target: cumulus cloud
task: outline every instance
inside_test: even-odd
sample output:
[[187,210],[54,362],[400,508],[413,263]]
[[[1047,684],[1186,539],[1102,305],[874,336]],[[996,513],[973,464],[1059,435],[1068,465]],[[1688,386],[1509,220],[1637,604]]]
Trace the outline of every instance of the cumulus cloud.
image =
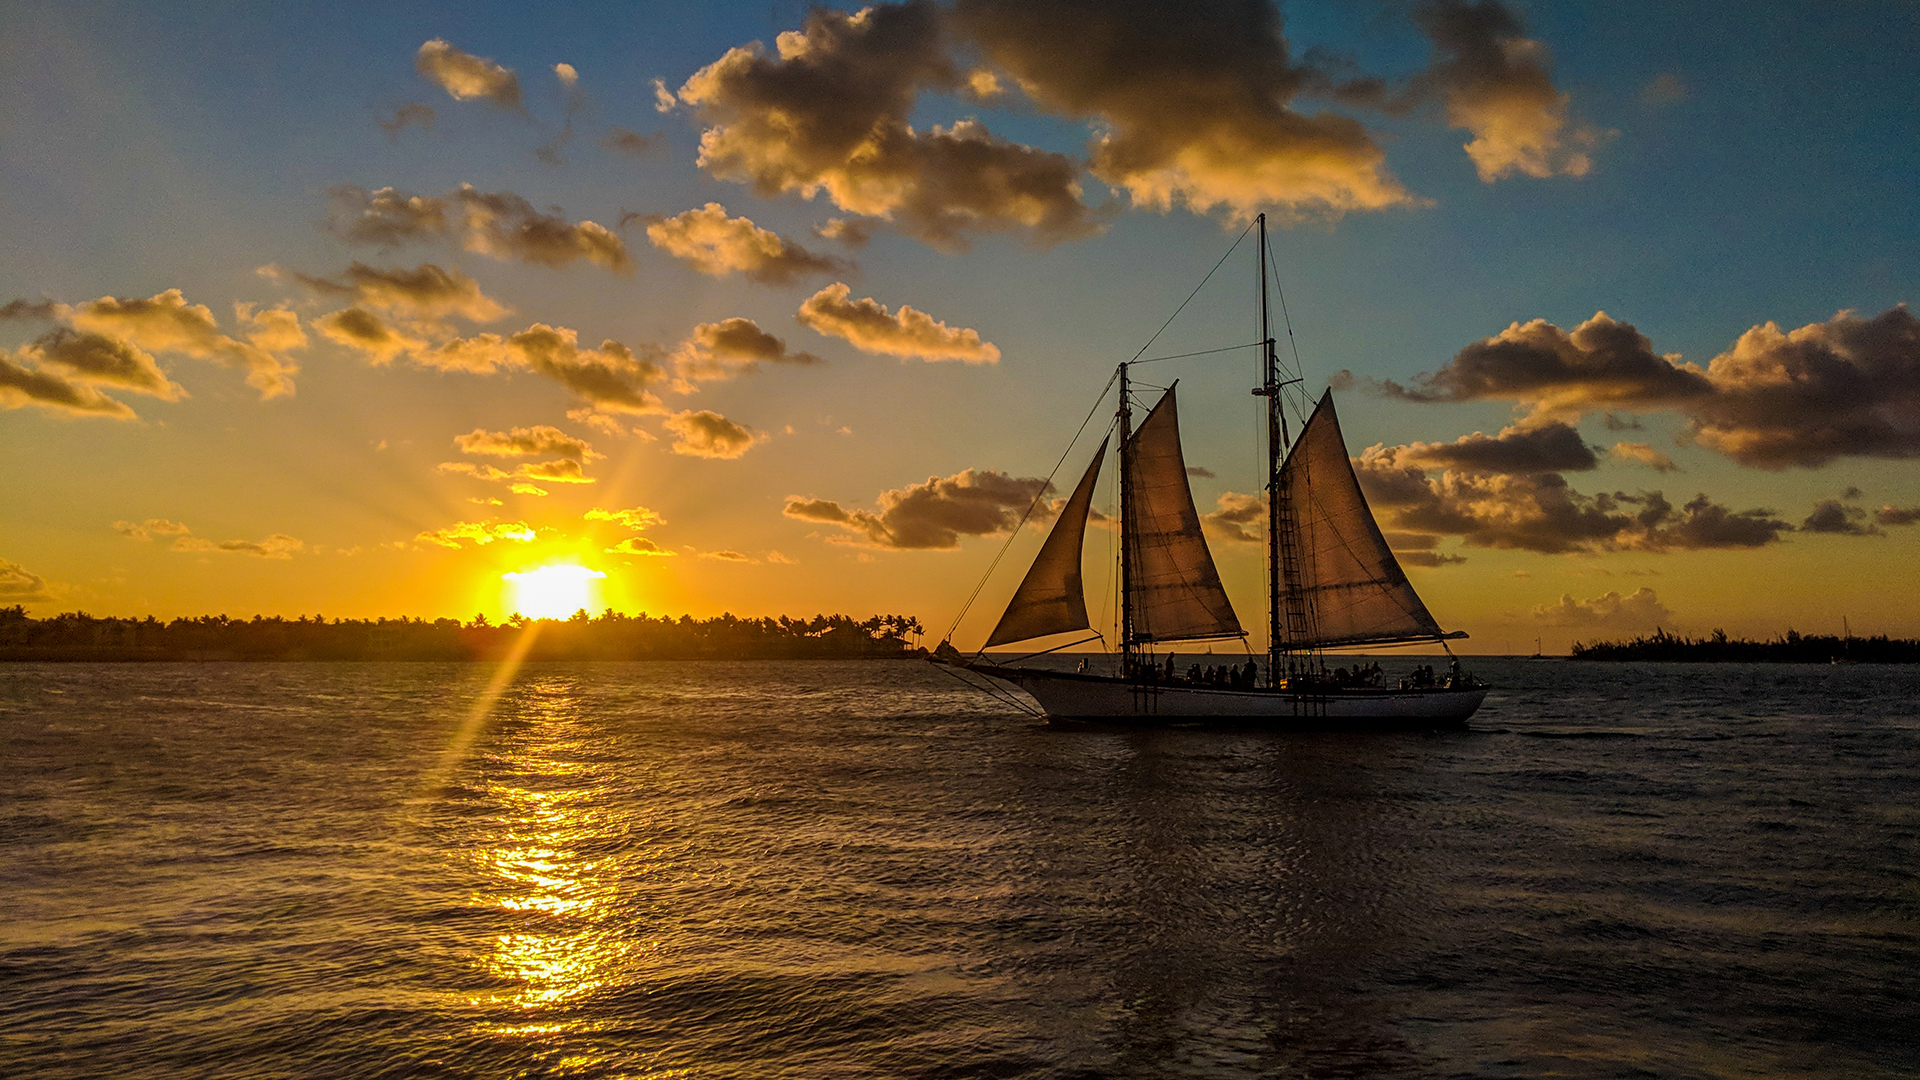
[[629,537],[612,546],[604,549],[606,553],[633,556],[658,557],[673,557],[675,553],[661,547],[651,539],[644,537]]
[[1669,456],[1646,443],[1622,441],[1615,443],[1609,452],[1610,456],[1617,460],[1643,464],[1661,473],[1678,471],[1678,467]]
[[124,341],[96,333],[58,327],[20,349],[17,356],[44,369],[51,367],[69,377],[90,383],[106,385],[175,402],[187,396],[184,388],[169,379],[152,356]]
[[370,190],[346,184],[332,189],[329,228],[347,241],[392,246],[405,243],[456,240],[464,249],[505,261],[517,261],[557,268],[582,260],[616,271],[626,272],[631,264],[624,241],[612,231],[590,220],[569,223],[557,207],[542,213],[523,197],[510,192],[483,192],[466,183],[442,196],[414,195],[389,187]]
[[1793,527],[1766,509],[1731,511],[1702,494],[1677,509],[1659,492],[1582,494],[1557,473],[1488,473],[1449,469],[1432,478],[1423,466],[1403,457],[1406,448],[1375,445],[1354,462],[1369,501],[1387,527],[1418,535],[1457,535],[1469,546],[1516,549],[1550,553],[1626,550],[1657,551],[1758,547],[1778,540]]
[[395,357],[424,350],[428,343],[387,323],[378,316],[358,307],[351,307],[320,316],[313,324],[319,333],[329,340],[365,354],[369,361],[376,364],[390,363]]
[[763,364],[807,365],[821,363],[821,359],[808,352],[789,352],[784,340],[762,329],[750,319],[735,317],[716,323],[700,324],[675,353],[676,371],[685,392],[693,383],[728,379],[740,374],[756,371]]
[[588,442],[547,425],[538,425],[530,427],[515,427],[503,432],[493,432],[480,427],[453,440],[463,453],[488,456],[519,457],[551,455],[580,462],[596,459],[605,456],[595,452]]
[[622,343],[608,338],[597,348],[581,347],[576,330],[537,323],[511,336],[489,333],[453,338],[433,344],[405,333],[360,308],[349,308],[315,321],[323,336],[363,352],[372,363],[386,363],[402,355],[418,366],[432,370],[484,375],[505,371],[530,371],[559,383],[585,405],[568,413],[578,421],[604,427],[600,413],[645,414],[663,411],[659,397],[649,388],[665,380],[666,370],[654,357],[664,358],[659,349],[648,346],[649,356],[639,356]]
[[802,324],[824,335],[844,339],[863,352],[931,360],[960,360],[971,363],[997,363],[1001,356],[999,348],[982,340],[977,330],[953,327],[905,304],[895,313],[872,298],[850,299],[850,287],[844,283],[834,283],[820,290],[803,303],[796,316]]
[[924,483],[884,492],[877,498],[879,512],[845,507],[835,501],[789,495],[782,514],[794,519],[838,526],[854,534],[847,542],[888,549],[953,549],[962,536],[987,535],[1012,530],[1035,499],[1052,488],[1047,480],[1036,478],[1015,478],[997,471],[967,469],[948,477],[931,477]]
[[416,68],[422,76],[440,86],[455,100],[483,99],[501,108],[518,111],[522,108],[521,88],[516,73],[492,60],[463,52],[442,39],[436,38],[423,43],[416,55]]
[[676,436],[671,447],[674,453],[687,456],[735,460],[769,436],[709,410],[675,412],[665,420],[665,427]]
[[1497,0],[1439,0],[1421,6],[1414,17],[1433,42],[1438,55],[1433,66],[1416,81],[1440,93],[1449,123],[1472,134],[1465,148],[1483,181],[1490,182],[1516,172],[1535,177],[1584,176],[1592,167],[1591,151],[1603,135],[1584,126],[1568,131],[1567,95],[1557,90],[1552,80],[1549,55],[1543,43],[1527,38],[1517,16]]
[[1878,534],[1880,530],[1863,509],[1846,505],[1839,500],[1830,498],[1819,501],[1800,527],[1802,531],[1817,533],[1860,536]]
[[437,119],[436,111],[429,105],[422,103],[409,103],[399,106],[390,118],[377,121],[378,125],[391,139],[396,140],[405,129],[411,126],[417,126],[426,131],[431,131],[435,126]]
[[1749,329],[1730,350],[1711,360],[1706,373],[1716,392],[1690,409],[1696,439],[1741,463],[1766,469],[1816,467],[1842,456],[1905,459],[1920,457],[1920,322],[1902,305],[1867,320],[1845,310],[1828,320],[1785,332],[1771,322]]
[[1275,5],[1244,0],[1205,0],[1173,8],[1148,0],[960,0],[955,7],[956,25],[1041,108],[1058,115],[1093,120],[1099,132],[1091,147],[1093,175],[1128,192],[1136,205],[1164,210],[1181,204],[1201,213],[1218,210],[1243,219],[1262,209],[1320,218],[1417,202],[1386,170],[1382,150],[1359,122],[1336,114],[1299,112],[1291,102],[1308,82],[1306,73],[1292,65]]
[[36,319],[45,320],[57,317],[61,305],[50,299],[43,299],[39,301],[30,301],[23,299],[15,299],[0,306],[0,321],[6,321]]
[[1650,340],[1630,324],[1616,321],[1602,311],[1568,332],[1543,319],[1513,324],[1497,335],[1467,346],[1437,372],[1418,378],[1411,389],[1390,381],[1378,385],[1386,395],[1421,402],[1460,402],[1478,400],[1509,400],[1529,406],[1532,419],[1575,418],[1590,410],[1609,408],[1648,410],[1673,406],[1712,394],[1712,385],[1703,369],[1654,352]]
[[273,346],[285,346],[292,340],[304,346],[304,334],[290,340],[286,323],[291,320],[297,334],[297,320],[289,313],[254,322],[246,342],[221,333],[211,311],[203,305],[188,305],[180,289],[169,289],[146,299],[104,297],[61,311],[74,328],[154,352],[171,352],[247,370],[247,383],[259,390],[263,399],[292,395],[298,365]]
[[416,541],[426,542],[451,549],[460,549],[464,543],[482,546],[497,541],[530,542],[536,538],[536,530],[522,521],[502,522],[490,518],[482,522],[459,522],[441,529],[421,532],[415,537]]
[[1228,491],[1217,497],[1215,510],[1201,516],[1202,528],[1216,538],[1232,542],[1266,544],[1267,501],[1263,496]]
[[1591,470],[1597,467],[1597,457],[1572,426],[1555,420],[1535,427],[1508,427],[1492,438],[1478,431],[1449,443],[1413,443],[1401,449],[1396,460],[1423,468],[1448,468],[1480,473],[1529,473]]
[[359,306],[419,318],[435,318],[454,314],[474,322],[490,322],[503,316],[511,310],[485,294],[475,280],[458,270],[449,270],[432,263],[423,263],[412,269],[374,267],[355,261],[338,278],[322,278],[296,274],[292,277],[320,294],[350,299]]
[[608,509],[595,507],[582,514],[584,520],[611,521],[636,531],[643,530],[652,526],[665,523],[663,517],[654,510],[641,506],[624,509]]
[[1626,629],[1643,629],[1671,623],[1674,617],[1651,588],[1643,587],[1624,597],[1614,590],[1588,600],[1576,600],[1569,594],[1563,594],[1557,604],[1537,606],[1531,610],[1531,617],[1538,625],[1556,627]]
[[677,97],[705,122],[698,163],[714,176],[751,184],[763,196],[793,192],[808,198],[823,194],[843,211],[891,221],[896,227],[943,249],[963,249],[971,232],[1016,231],[1042,244],[1087,235],[1099,226],[1081,198],[1077,164],[1063,155],[1000,139],[972,120],[918,131],[908,122],[921,88],[959,90],[965,78],[946,56],[942,9],[927,0],[900,4],[882,4],[851,13],[815,7],[798,30],[780,34],[772,57],[757,43],[733,49],[686,81]]
[[27,570],[24,566],[0,557],[0,600],[18,604],[22,603],[49,600],[51,595],[44,578]]
[[1875,520],[1879,525],[1898,526],[1920,523],[1920,506],[1908,507],[1898,507],[1891,505],[1884,505],[1875,512]]
[[149,542],[156,537],[172,537],[171,550],[189,553],[236,553],[271,559],[290,559],[292,555],[306,550],[305,542],[286,534],[274,533],[259,541],[241,540],[218,541],[196,536],[186,524],[162,518],[151,518],[139,523],[122,520],[111,524],[115,531],[131,539]]
[[1785,332],[1774,322],[1754,326],[1704,368],[1653,352],[1650,341],[1635,328],[1599,313],[1569,333],[1543,320],[1512,324],[1506,331],[1465,348],[1438,371],[1415,380],[1411,389],[1389,381],[1376,386],[1381,393],[1416,401],[1510,400],[1529,409],[1527,425],[1601,409],[1671,410],[1688,418],[1693,439],[1745,465],[1766,469],[1821,466],[1839,457],[1920,458],[1920,321],[1900,305],[1867,319],[1845,310],[1828,320]]
[[13,409],[34,406],[53,412],[77,416],[102,416],[117,419],[134,419],[137,414],[127,405],[85,384],[45,370],[19,364],[4,353],[0,353],[0,408]]
[[686,262],[700,272],[716,277],[738,272],[755,282],[783,285],[809,273],[846,274],[851,268],[844,260],[816,255],[743,217],[729,217],[723,205],[711,201],[702,208],[686,211],[671,218],[651,218],[645,232],[654,246]]

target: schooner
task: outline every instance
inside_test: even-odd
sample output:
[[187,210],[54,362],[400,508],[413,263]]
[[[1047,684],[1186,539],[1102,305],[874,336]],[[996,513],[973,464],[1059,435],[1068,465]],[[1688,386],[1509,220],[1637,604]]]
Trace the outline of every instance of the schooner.
[[[1338,679],[1326,670],[1324,650],[1447,641],[1466,634],[1444,632],[1410,583],[1370,512],[1347,452],[1330,391],[1323,395],[1294,440],[1283,407],[1283,382],[1267,303],[1265,214],[1258,217],[1263,382],[1251,392],[1264,400],[1266,416],[1268,647],[1264,674],[1253,663],[1211,680],[1183,678],[1170,652],[1164,666],[1153,650],[1179,643],[1245,638],[1203,535],[1181,448],[1175,382],[1135,427],[1127,362],[1119,365],[1114,433],[1097,450],[981,652],[968,659],[944,641],[935,655],[938,661],[1020,687],[1053,718],[1106,720],[1201,719],[1248,722],[1275,728],[1425,728],[1463,725],[1488,694],[1488,686],[1459,672],[1457,661],[1439,678],[1427,667],[1395,686],[1385,686],[1375,667]],[[1119,673],[1112,675],[1010,666],[988,661],[983,650],[1090,628],[1082,579],[1082,547],[1102,462],[1116,440],[1119,475]]]

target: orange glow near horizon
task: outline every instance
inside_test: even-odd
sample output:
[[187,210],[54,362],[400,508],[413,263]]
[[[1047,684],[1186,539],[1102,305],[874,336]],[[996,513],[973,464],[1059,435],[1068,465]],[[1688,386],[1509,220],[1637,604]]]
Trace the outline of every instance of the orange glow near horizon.
[[510,610],[534,619],[564,619],[581,609],[592,611],[598,606],[599,592],[598,582],[607,576],[604,572],[573,564],[552,564],[534,569],[506,573],[501,576],[508,586]]

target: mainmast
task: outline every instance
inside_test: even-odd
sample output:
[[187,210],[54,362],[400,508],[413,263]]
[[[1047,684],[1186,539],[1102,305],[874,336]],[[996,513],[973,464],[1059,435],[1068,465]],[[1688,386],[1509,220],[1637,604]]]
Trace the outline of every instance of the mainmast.
[[1290,438],[1286,423],[1277,351],[1271,329],[1266,269],[1266,224],[1264,212],[1258,216],[1258,239],[1257,252],[1263,358],[1263,385],[1252,392],[1267,399],[1268,491],[1269,514],[1268,531],[1269,631],[1268,672],[1270,685],[1279,686],[1283,680],[1282,659],[1286,659],[1286,674],[1292,674],[1294,644],[1307,639],[1309,632],[1304,601],[1295,585],[1299,577],[1298,539],[1293,511],[1291,485],[1281,468]]

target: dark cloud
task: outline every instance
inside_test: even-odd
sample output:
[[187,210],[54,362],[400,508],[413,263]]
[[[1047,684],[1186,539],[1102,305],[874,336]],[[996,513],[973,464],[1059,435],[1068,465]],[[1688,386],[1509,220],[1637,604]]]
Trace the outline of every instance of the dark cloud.
[[1567,96],[1553,85],[1548,52],[1542,43],[1526,37],[1518,15],[1497,0],[1440,0],[1417,8],[1415,20],[1433,41],[1437,56],[1429,70],[1415,79],[1417,90],[1439,95],[1450,124],[1473,135],[1465,147],[1482,180],[1489,182],[1516,172],[1535,177],[1586,175],[1592,166],[1591,151],[1602,135],[1586,127],[1567,131]]
[[1864,509],[1846,506],[1839,499],[1825,499],[1818,502],[1799,528],[1803,531],[1817,533],[1845,535],[1872,535],[1880,532]]
[[215,541],[193,535],[191,529],[183,523],[160,518],[150,518],[143,522],[115,521],[111,528],[122,535],[134,540],[149,541],[157,536],[172,537],[171,550],[188,553],[227,553],[242,554],[271,559],[290,559],[292,555],[307,550],[304,542],[287,534],[274,533],[259,541],[241,540]]
[[89,386],[54,373],[22,365],[0,352],[0,407],[15,409],[31,405],[66,414],[104,416],[119,419],[133,419],[136,415],[131,408]]
[[58,327],[21,349],[19,356],[36,362],[41,368],[52,367],[61,369],[70,376],[90,383],[103,384],[176,402],[187,396],[184,388],[168,379],[153,357],[126,342],[99,334]]
[[623,127],[615,126],[600,140],[600,145],[606,149],[641,157],[650,155],[667,147],[667,138],[664,132],[642,135]]
[[1543,320],[1514,324],[1498,335],[1467,347],[1438,371],[1415,380],[1412,389],[1390,382],[1376,384],[1377,392],[1418,402],[1508,400],[1530,409],[1529,423],[1609,409],[1670,410],[1688,418],[1693,439],[1745,465],[1766,469],[1815,468],[1841,457],[1920,458],[1920,321],[1900,305],[1869,319],[1844,310],[1827,321],[1785,331],[1772,322],[1753,327],[1705,368],[1655,353],[1649,340],[1632,326],[1598,314],[1569,333]]
[[790,518],[839,526],[855,534],[858,542],[868,546],[893,549],[953,549],[962,536],[988,535],[1012,530],[1035,499],[1052,487],[1047,480],[1036,478],[1015,478],[997,471],[968,469],[948,477],[930,477],[925,483],[884,492],[878,497],[879,512],[843,507],[834,501],[790,496],[782,512]]
[[1829,320],[1787,332],[1770,322],[1747,330],[1729,351],[1711,360],[1707,372],[1715,393],[1689,405],[1696,439],[1743,464],[1766,469],[1819,466],[1840,457],[1920,458],[1920,322],[1901,305],[1867,320],[1844,310]]
[[1920,506],[1908,507],[1898,507],[1887,505],[1878,509],[1875,513],[1875,520],[1878,524],[1888,526],[1900,526],[1920,523]]
[[1411,389],[1390,381],[1378,385],[1386,395],[1421,402],[1459,402],[1479,400],[1509,400],[1528,405],[1536,418],[1577,417],[1585,412],[1607,407],[1646,410],[1673,406],[1712,394],[1706,372],[1691,364],[1679,364],[1654,352],[1650,341],[1630,324],[1615,321],[1602,311],[1569,332],[1541,319],[1513,324],[1498,335],[1467,346],[1437,372],[1418,378]]
[[241,308],[240,320],[248,325],[248,340],[242,341],[222,333],[207,306],[187,304],[180,289],[169,289],[148,298],[103,297],[62,311],[73,327],[153,352],[172,352],[247,370],[247,383],[259,390],[263,399],[291,395],[294,389],[292,378],[299,366],[284,354],[287,350],[305,346],[306,340],[293,313],[278,309],[257,313]]
[[458,270],[449,270],[432,263],[423,263],[412,269],[374,267],[355,261],[338,278],[321,278],[293,273],[292,278],[324,295],[350,298],[359,305],[415,317],[458,315],[475,322],[493,321],[511,310],[485,294],[475,280]]
[[555,208],[542,213],[523,197],[510,192],[483,192],[466,183],[442,196],[413,195],[388,187],[370,190],[346,184],[332,189],[329,228],[347,241],[392,246],[411,242],[458,241],[465,250],[504,260],[558,268],[582,260],[616,271],[627,271],[631,265],[625,244],[616,233],[590,220],[570,222]]
[[397,140],[402,131],[411,126],[417,126],[426,131],[432,131],[438,116],[432,107],[423,103],[407,103],[398,107],[392,117],[378,121],[378,126],[392,139]]
[[751,319],[736,317],[714,323],[700,324],[675,354],[676,371],[683,383],[722,380],[755,371],[763,364],[809,365],[821,363],[821,359],[810,353],[789,351],[784,340],[762,329]]
[[49,299],[43,299],[39,301],[28,301],[24,299],[15,299],[0,306],[0,321],[35,319],[45,320],[57,317],[60,305]]
[[717,277],[737,272],[754,281],[771,284],[786,284],[808,274],[848,274],[853,267],[843,259],[816,255],[743,217],[729,217],[724,206],[711,201],[702,208],[687,211],[673,217],[648,217],[647,236],[654,246],[688,263],[702,273]]
[[943,250],[963,249],[971,233],[1014,230],[1042,244],[1088,235],[1099,225],[1081,198],[1077,164],[1066,156],[999,139],[974,121],[919,130],[908,123],[921,88],[958,90],[964,79],[947,56],[942,10],[927,0],[900,4],[880,4],[853,14],[815,7],[798,30],[780,35],[777,55],[769,56],[758,43],[733,49],[686,81],[677,97],[707,125],[701,140],[700,165],[715,176],[751,184],[761,194],[824,195],[843,211],[883,220]]
[[1530,473],[1592,470],[1599,464],[1595,454],[1572,426],[1555,420],[1535,427],[1509,427],[1492,438],[1476,431],[1451,443],[1412,443],[1401,452],[1398,460],[1425,468],[1448,468],[1481,473]]
[[951,327],[910,306],[902,305],[896,314],[872,298],[850,299],[850,288],[844,283],[835,283],[820,290],[803,303],[796,316],[801,323],[823,335],[842,338],[864,352],[930,360],[956,359],[971,363],[997,363],[1001,355],[998,347],[983,341],[974,329]]
[[665,427],[676,436],[671,446],[673,452],[680,455],[718,459],[737,459],[768,436],[710,410],[676,412],[665,420]]
[[17,604],[51,599],[51,595],[44,578],[27,570],[24,566],[0,557],[0,600]]
[[990,63],[1010,74],[1027,96],[1049,113],[1091,120],[1100,130],[1090,149],[1094,176],[1129,193],[1135,205],[1165,210],[1182,204],[1200,213],[1218,209],[1243,219],[1260,210],[1330,217],[1417,202],[1385,169],[1383,151],[1358,121],[1331,113],[1306,114],[1290,104],[1310,77],[1290,62],[1278,11],[1268,0],[1204,0],[1173,7],[1151,0],[959,0],[954,9],[956,27],[979,45]]
[[1388,528],[1430,536],[1458,535],[1469,546],[1517,549],[1548,553],[1620,550],[1658,551],[1756,547],[1779,540],[1792,526],[1765,509],[1731,512],[1703,494],[1676,510],[1661,492],[1583,494],[1571,488],[1559,473],[1484,473],[1450,469],[1430,478],[1425,468],[1402,458],[1408,448],[1374,446],[1354,462],[1367,497]]
[[588,442],[547,425],[536,425],[531,427],[516,427],[498,432],[477,428],[468,433],[456,436],[454,441],[463,453],[488,456],[519,457],[552,455],[580,462],[600,458]]
[[357,307],[350,307],[319,317],[312,325],[325,338],[363,353],[374,364],[390,363],[395,357],[425,349],[427,342],[393,327],[376,315]]
[[1207,532],[1219,539],[1236,542],[1266,544],[1267,503],[1263,496],[1228,491],[1217,497],[1215,510],[1201,516],[1202,526]]
[[444,89],[456,100],[484,99],[501,108],[516,111],[522,108],[521,88],[515,72],[491,60],[463,52],[442,39],[436,38],[423,43],[416,55],[416,68],[421,75]]
[[629,537],[610,547],[604,549],[607,553],[634,556],[663,557],[673,557],[675,553],[663,548],[650,538],[642,537]]

